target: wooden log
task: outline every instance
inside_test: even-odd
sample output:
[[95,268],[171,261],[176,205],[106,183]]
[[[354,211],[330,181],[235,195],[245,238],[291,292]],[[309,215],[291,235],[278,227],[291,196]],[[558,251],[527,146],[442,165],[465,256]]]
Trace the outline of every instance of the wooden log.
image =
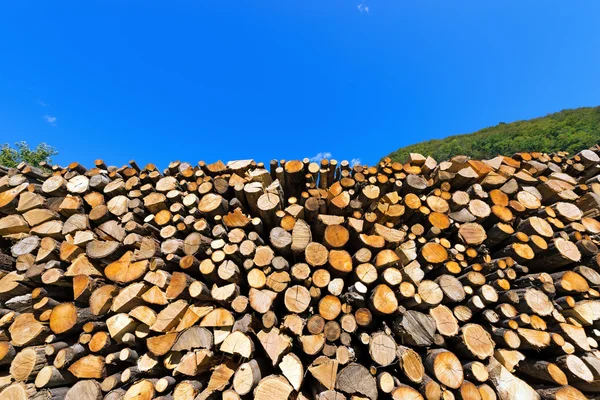
[[464,380],[464,374],[462,366],[459,360],[452,352],[443,349],[429,350],[424,364],[429,373],[436,377],[437,380],[444,385],[457,390],[462,384]]
[[493,357],[491,357],[488,365],[489,377],[491,383],[497,391],[499,399],[503,400],[520,399],[524,398],[533,399],[540,399],[540,395],[529,385],[527,383],[516,377]]
[[101,385],[97,382],[93,380],[84,380],[76,383],[69,389],[66,395],[65,400],[79,400],[83,399],[88,400],[98,400],[103,398],[102,394]]
[[336,383],[336,389],[350,395],[361,395],[373,400],[377,398],[377,385],[375,379],[363,365],[352,363],[340,370],[337,376]]

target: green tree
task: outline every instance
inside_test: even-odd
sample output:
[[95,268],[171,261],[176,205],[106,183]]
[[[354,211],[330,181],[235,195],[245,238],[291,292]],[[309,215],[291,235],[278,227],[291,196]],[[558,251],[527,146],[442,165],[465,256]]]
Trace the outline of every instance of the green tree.
[[45,143],[40,143],[32,150],[25,141],[15,143],[14,148],[7,144],[2,145],[0,149],[0,165],[11,168],[16,166],[21,162],[25,162],[32,166],[39,166],[41,162],[51,163],[51,157],[59,153],[51,146]]
[[592,146],[600,142],[600,107],[588,107],[570,110],[565,110],[539,118],[509,123],[502,122],[496,126],[485,128],[473,133],[453,136],[438,140],[430,140],[405,147],[397,150],[389,155],[393,161],[406,162],[410,153],[418,153],[431,156],[439,162],[459,154],[464,154],[476,159],[495,157],[500,154],[509,156],[517,152],[529,152],[534,151],[550,153],[562,150],[573,154],[581,150]]

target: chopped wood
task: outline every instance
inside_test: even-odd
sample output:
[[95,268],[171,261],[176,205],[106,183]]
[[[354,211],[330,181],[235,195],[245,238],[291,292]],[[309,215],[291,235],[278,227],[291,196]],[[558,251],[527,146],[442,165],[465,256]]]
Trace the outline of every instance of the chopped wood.
[[272,160],[268,166],[251,160],[192,164],[176,161],[162,171],[150,163],[142,168],[133,161],[122,167],[107,166],[100,160],[90,170],[78,163],[51,167],[52,173],[23,163],[0,176],[0,343],[0,398],[66,399],[239,399],[243,398],[354,399],[558,399],[594,398],[600,391],[600,174],[600,148],[596,146],[577,154],[524,152],[482,161],[460,156],[442,162],[414,153],[404,165],[385,158],[375,166],[350,166],[347,161]]

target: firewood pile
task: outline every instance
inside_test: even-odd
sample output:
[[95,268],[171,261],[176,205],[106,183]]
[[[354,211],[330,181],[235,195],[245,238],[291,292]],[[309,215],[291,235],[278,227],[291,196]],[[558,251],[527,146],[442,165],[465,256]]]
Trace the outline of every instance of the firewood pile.
[[272,161],[267,165],[248,160],[212,164],[173,162],[163,172],[151,163],[142,168],[133,161],[119,169],[98,159],[90,170],[81,165],[0,168],[0,399],[198,399],[425,399],[429,400],[586,399],[600,393],[600,220],[600,147],[573,154],[522,153],[480,161],[458,156],[442,163],[415,153],[405,165],[385,159],[375,167],[351,166],[347,161]]

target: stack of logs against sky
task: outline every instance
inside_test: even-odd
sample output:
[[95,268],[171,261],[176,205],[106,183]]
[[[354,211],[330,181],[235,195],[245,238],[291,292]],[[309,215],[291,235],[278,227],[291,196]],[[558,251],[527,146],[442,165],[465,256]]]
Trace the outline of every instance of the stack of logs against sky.
[[600,146],[574,154],[526,152],[479,161],[461,155],[442,162],[414,153],[405,165],[385,159],[372,168],[333,160],[273,160],[267,165],[250,160],[195,164],[174,161],[163,171],[151,163],[142,168],[134,161],[123,167],[106,166],[100,159],[89,169],[80,164],[0,167],[0,399],[109,400],[294,399],[341,400],[345,399],[470,400],[587,399],[600,394]]

